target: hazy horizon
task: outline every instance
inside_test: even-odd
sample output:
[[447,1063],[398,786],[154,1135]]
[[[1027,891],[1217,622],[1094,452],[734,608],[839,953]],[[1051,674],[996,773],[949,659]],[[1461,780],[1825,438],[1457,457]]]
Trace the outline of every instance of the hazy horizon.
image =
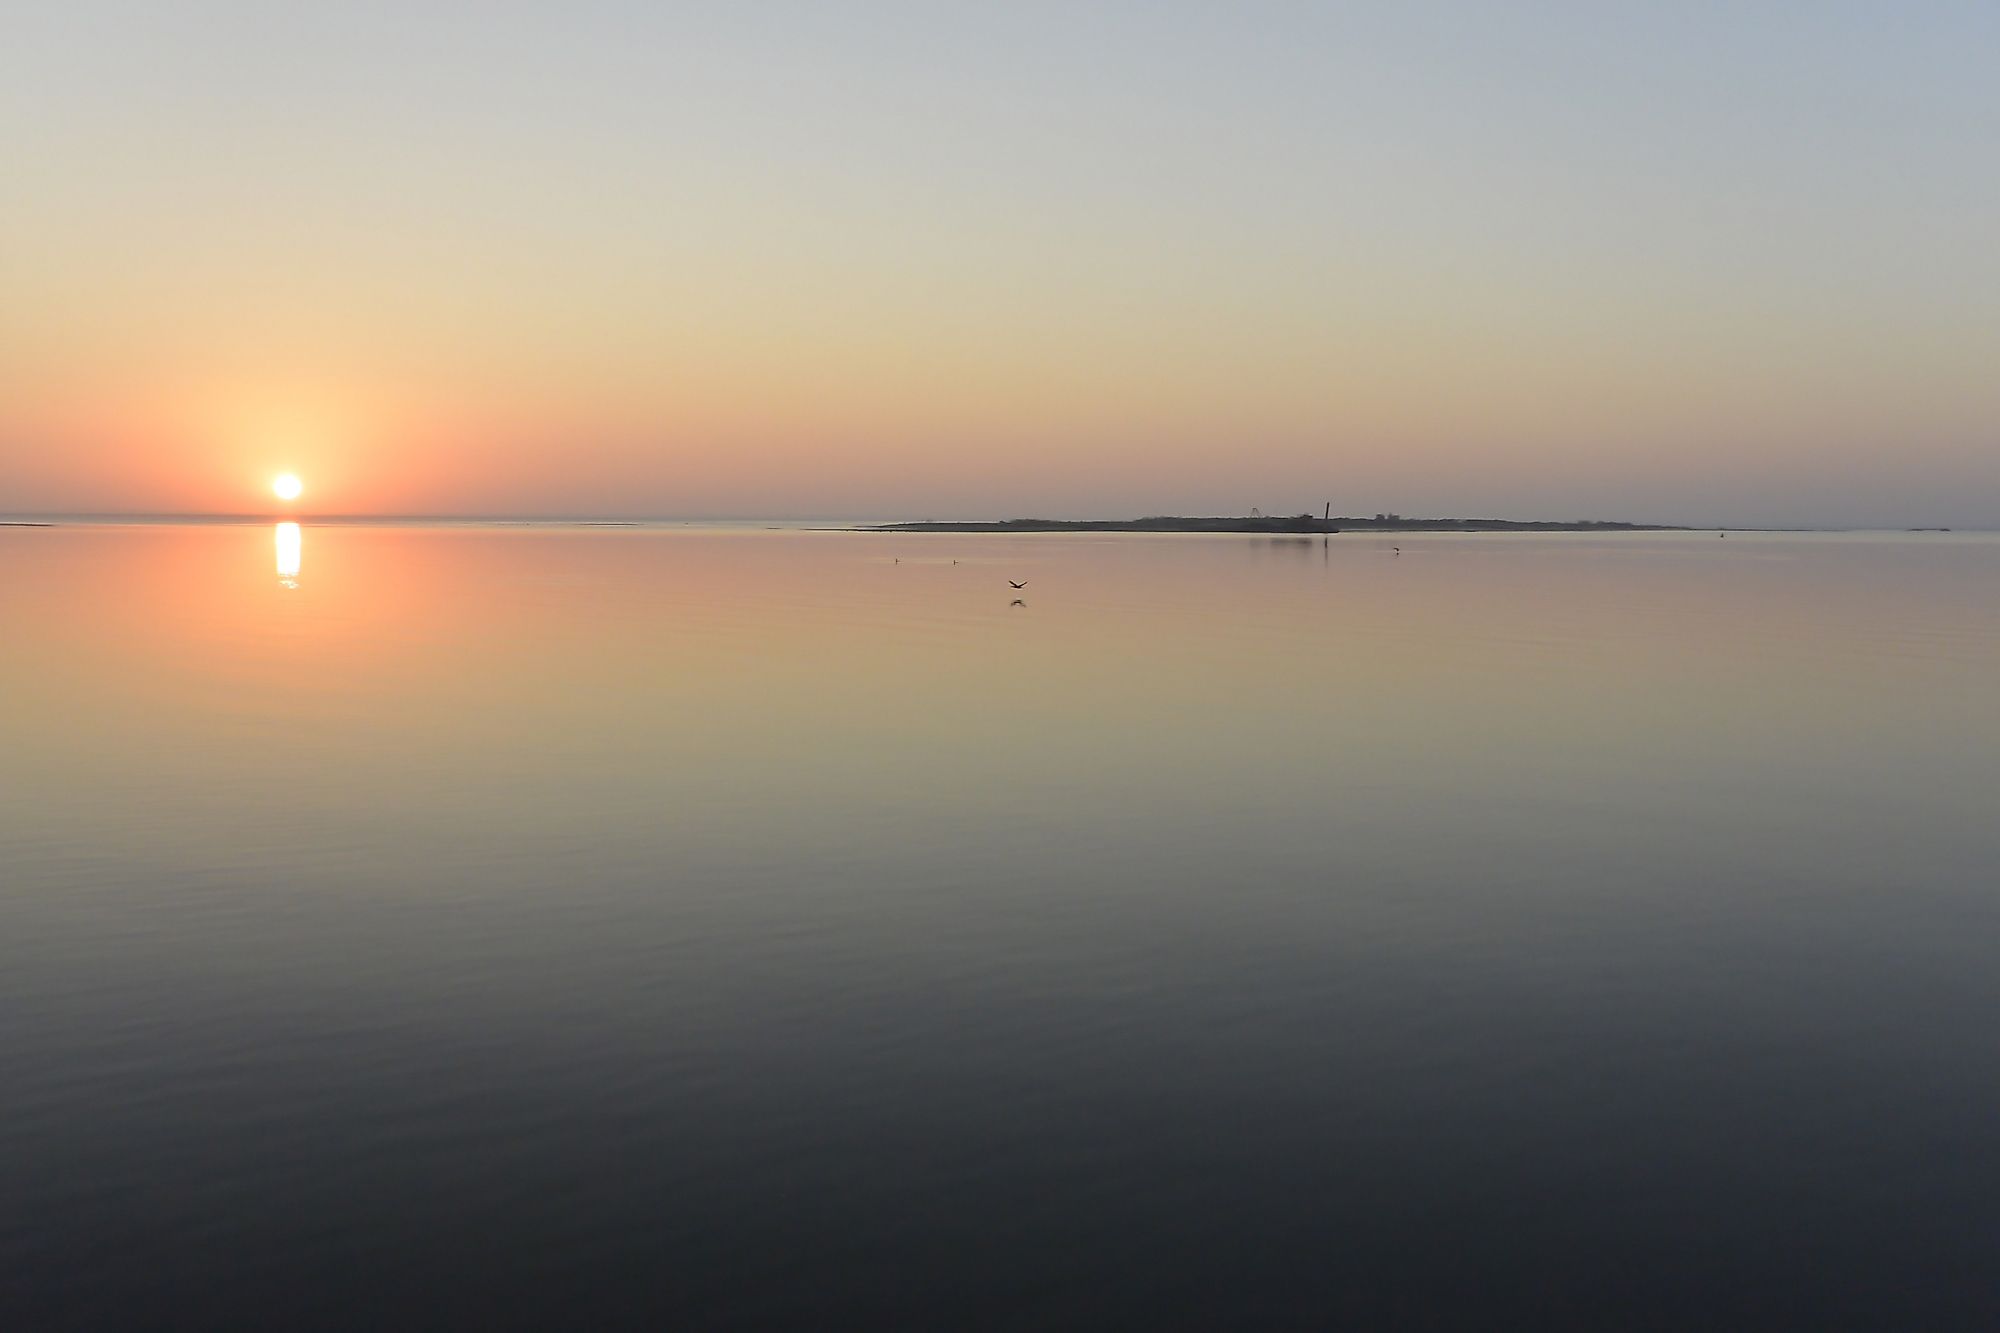
[[[0,522],[37,521],[108,522],[150,520],[195,523],[262,523],[286,521],[347,524],[436,522],[440,523],[729,524],[901,523],[912,522],[975,523],[1020,519],[1063,521],[1118,520],[1163,517],[1245,517],[1248,510],[1192,509],[1168,515],[1165,511],[1122,513],[1036,511],[1008,514],[957,511],[816,513],[541,512],[537,511],[443,512],[325,512],[273,507],[235,511],[113,510],[0,510]],[[1938,532],[1990,533],[2000,530],[1995,524],[1890,524],[1886,523],[1810,524],[1698,523],[1656,518],[1590,514],[1550,515],[1395,511],[1395,518],[1416,521],[1475,521],[1633,524],[1637,529],[1793,533]],[[1368,520],[1387,510],[1332,515],[1332,520]],[[1264,510],[1267,516],[1287,517],[1303,510]]]
[[15,15],[1,61],[0,512],[239,512],[263,506],[277,471],[305,478],[304,507],[346,513],[856,513],[1095,516],[1266,508],[1774,526],[2000,525],[2000,177],[1989,167],[2000,107],[1988,70],[2000,33],[1992,6],[1817,4],[1611,10],[1563,0],[1493,10],[1461,0],[1410,6],[779,6],[493,5],[472,24],[436,1],[283,13],[226,0],[158,7],[94,0]]

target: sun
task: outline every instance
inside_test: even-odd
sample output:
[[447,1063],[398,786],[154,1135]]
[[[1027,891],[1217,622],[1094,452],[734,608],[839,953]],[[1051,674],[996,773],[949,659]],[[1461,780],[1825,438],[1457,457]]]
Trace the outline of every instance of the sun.
[[272,478],[271,488],[274,494],[282,500],[289,501],[295,500],[302,494],[303,484],[295,474],[285,473]]

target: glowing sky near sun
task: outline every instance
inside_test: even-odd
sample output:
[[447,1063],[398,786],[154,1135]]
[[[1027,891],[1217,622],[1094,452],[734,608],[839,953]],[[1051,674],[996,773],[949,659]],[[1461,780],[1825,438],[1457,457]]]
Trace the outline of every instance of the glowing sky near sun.
[[2000,201],[1997,7],[1977,4],[1096,4],[440,5],[108,4],[86,0],[10,17],[0,79],[0,511],[267,509],[276,472],[309,477],[314,512],[995,515],[1313,508],[1742,522],[2000,523]]

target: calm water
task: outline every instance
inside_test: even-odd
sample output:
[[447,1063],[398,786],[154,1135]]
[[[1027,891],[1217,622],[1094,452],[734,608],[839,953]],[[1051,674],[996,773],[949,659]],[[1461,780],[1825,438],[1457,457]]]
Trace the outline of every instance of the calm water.
[[77,527],[0,531],[0,1321],[12,1329],[131,1323],[1033,1327],[1992,1326],[2000,1306],[2000,540],[1970,536],[1403,537],[1318,539],[925,536],[651,529]]

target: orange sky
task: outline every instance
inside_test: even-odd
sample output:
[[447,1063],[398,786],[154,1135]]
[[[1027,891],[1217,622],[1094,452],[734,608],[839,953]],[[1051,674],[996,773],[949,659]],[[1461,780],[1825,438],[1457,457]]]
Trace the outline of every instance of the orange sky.
[[1424,16],[1164,5],[978,16],[887,4],[759,21],[593,3],[561,17],[502,6],[476,35],[430,4],[275,21],[246,5],[203,3],[173,17],[93,2],[28,20],[0,104],[11,128],[0,163],[0,511],[262,511],[273,472],[298,471],[314,512],[993,516],[1308,508],[1753,523],[2000,523],[1999,188],[1985,162],[2000,108],[1973,52],[1999,33],[1981,13],[1887,27],[1837,6],[1778,6],[1753,18],[1637,19],[1559,3],[1525,7],[1504,24],[1467,3]]

